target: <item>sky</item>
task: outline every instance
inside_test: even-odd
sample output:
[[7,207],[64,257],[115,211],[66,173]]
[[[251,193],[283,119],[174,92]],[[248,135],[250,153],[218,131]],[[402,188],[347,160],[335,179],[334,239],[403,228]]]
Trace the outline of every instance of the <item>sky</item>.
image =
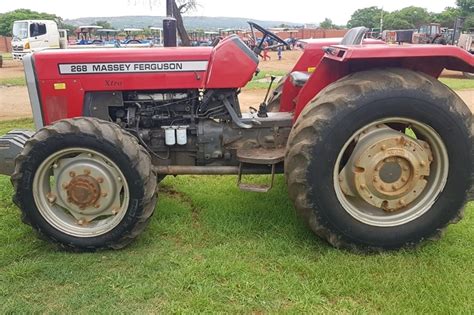
[[[441,12],[446,6],[455,6],[455,0],[352,0],[321,1],[313,0],[272,0],[198,0],[200,7],[190,15],[207,16],[242,17],[255,19],[293,22],[298,23],[319,23],[327,17],[337,24],[346,24],[353,12],[357,9],[372,6],[378,6],[390,11],[413,5],[424,7],[433,12]],[[0,0],[0,12],[5,12],[21,8],[25,8],[43,12],[53,13],[65,19],[83,17],[137,15],[152,15],[161,16],[165,14],[165,0],[81,0],[77,1],[57,0]]]

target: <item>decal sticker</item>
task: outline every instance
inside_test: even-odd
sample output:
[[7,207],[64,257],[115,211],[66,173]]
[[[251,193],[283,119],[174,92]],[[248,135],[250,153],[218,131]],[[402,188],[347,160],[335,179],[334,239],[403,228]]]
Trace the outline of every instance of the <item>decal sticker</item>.
[[117,63],[89,63],[67,64],[59,64],[59,74],[90,74],[113,73],[148,73],[171,72],[200,72],[207,71],[208,61],[168,61],[166,62],[137,62],[127,63],[123,62]]

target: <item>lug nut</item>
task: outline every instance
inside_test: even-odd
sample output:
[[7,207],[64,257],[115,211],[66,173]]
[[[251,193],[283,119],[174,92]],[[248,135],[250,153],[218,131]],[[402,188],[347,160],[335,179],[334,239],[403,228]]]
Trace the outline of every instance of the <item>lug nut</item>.
[[123,178],[119,177],[116,179],[120,182],[123,180],[121,179]]
[[366,187],[366,185],[365,184],[361,184],[360,187],[363,191]]
[[407,182],[407,179],[404,177],[402,177],[401,180],[403,182]]
[[58,168],[58,164],[56,163],[55,163],[52,165],[54,169],[57,169]]
[[402,206],[405,206],[406,203],[405,203],[404,199],[400,199],[402,200],[399,200],[399,204]]
[[104,198],[108,196],[109,195],[105,192],[103,193],[102,194],[103,199]]
[[56,200],[56,196],[52,195],[53,194],[48,194],[47,198],[48,200],[51,204],[55,202]]
[[421,167],[425,167],[426,163],[425,161],[420,161],[420,165]]
[[386,145],[382,145],[381,147],[381,151],[385,151],[386,149]]

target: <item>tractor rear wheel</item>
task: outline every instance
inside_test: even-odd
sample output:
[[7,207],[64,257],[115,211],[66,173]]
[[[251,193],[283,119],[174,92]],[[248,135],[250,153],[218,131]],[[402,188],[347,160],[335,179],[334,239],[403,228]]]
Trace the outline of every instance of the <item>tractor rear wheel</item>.
[[285,163],[285,172],[290,196],[297,210],[315,233],[336,247],[360,251],[390,250],[418,244],[425,239],[437,239],[446,226],[461,219],[471,182],[473,168],[471,112],[455,93],[435,79],[423,74],[403,69],[383,69],[352,74],[331,85],[324,90],[303,110],[290,135]]
[[31,226],[41,235],[65,248],[83,251],[112,248],[116,249],[124,247],[139,235],[144,229],[153,213],[156,202],[156,175],[153,171],[149,154],[138,142],[136,138],[113,123],[91,118],[64,119],[40,130],[28,141],[16,162],[16,166],[12,181],[16,190],[14,201],[22,211],[23,221]]

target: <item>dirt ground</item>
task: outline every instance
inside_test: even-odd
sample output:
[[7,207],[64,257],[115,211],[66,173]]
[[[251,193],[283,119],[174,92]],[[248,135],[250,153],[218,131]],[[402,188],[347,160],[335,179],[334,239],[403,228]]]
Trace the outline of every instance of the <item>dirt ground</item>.
[[20,61],[8,60],[3,60],[3,65],[1,69],[0,67],[0,79],[15,78],[24,76],[22,63]]
[[[18,118],[31,117],[31,110],[27,91],[26,87],[14,87],[0,86],[0,120],[8,120]],[[291,51],[289,52],[283,52],[283,59],[279,61],[275,52],[270,52],[271,61],[261,61],[259,67],[261,71],[282,71],[289,72],[300,56],[302,51]],[[256,107],[262,102],[265,95],[265,90],[243,90],[239,97],[243,112],[251,106]],[[0,68],[0,79],[13,78],[23,77],[23,68],[21,62],[9,60],[4,60],[3,68]],[[458,93],[474,112],[474,90],[458,91]],[[455,78],[462,78],[461,73],[450,71],[446,71],[443,76]]]

